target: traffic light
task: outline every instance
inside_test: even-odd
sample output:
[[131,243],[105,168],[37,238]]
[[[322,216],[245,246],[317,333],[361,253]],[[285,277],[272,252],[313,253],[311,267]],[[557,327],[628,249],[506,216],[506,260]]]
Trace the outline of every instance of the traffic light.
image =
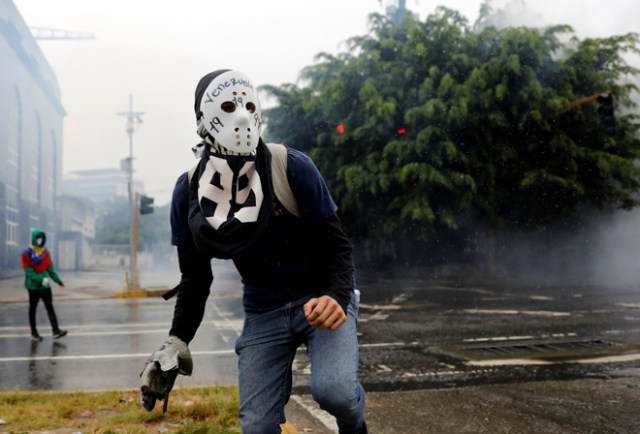
[[605,94],[601,94],[597,97],[597,101],[599,106],[597,110],[600,115],[602,124],[607,134],[614,135],[616,130],[614,112],[613,96],[610,92]]
[[140,197],[140,204],[139,211],[141,215],[149,214],[154,212],[153,206],[154,200],[154,198],[142,195]]
[[344,134],[345,132],[345,128],[343,124],[338,124],[336,128],[337,132],[340,134]]

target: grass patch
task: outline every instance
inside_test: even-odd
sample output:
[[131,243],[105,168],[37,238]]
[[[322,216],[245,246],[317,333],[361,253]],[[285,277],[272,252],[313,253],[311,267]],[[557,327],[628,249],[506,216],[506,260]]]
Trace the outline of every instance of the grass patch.
[[126,391],[83,392],[36,392],[20,391],[0,392],[0,418],[5,422],[0,427],[0,432],[17,433],[46,431],[94,433],[154,433],[215,434],[240,433],[238,414],[238,393],[237,386],[176,388],[171,392],[167,414],[162,412],[162,402],[157,402],[153,412],[148,412],[140,406],[138,390]]

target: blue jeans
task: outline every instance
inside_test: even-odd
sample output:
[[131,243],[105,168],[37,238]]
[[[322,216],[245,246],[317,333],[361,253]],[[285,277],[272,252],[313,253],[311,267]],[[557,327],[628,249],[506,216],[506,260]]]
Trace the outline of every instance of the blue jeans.
[[292,380],[292,364],[298,347],[305,343],[311,364],[311,394],[321,408],[335,416],[341,434],[355,433],[362,427],[364,420],[365,392],[358,380],[358,346],[356,328],[360,293],[356,290],[352,294],[347,313],[347,322],[335,331],[317,329],[308,324],[303,311],[303,306],[309,299],[304,298],[273,311],[257,314],[246,313],[243,331],[236,343],[236,351],[238,355],[240,406],[240,418],[243,434],[281,434],[280,424],[285,422],[284,408],[291,394]]

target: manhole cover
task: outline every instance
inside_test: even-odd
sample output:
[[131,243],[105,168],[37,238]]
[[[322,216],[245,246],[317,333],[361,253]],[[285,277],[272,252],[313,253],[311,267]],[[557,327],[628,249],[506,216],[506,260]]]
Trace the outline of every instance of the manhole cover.
[[455,356],[473,360],[504,359],[536,359],[571,360],[616,355],[639,350],[640,346],[623,342],[606,339],[591,339],[589,340],[537,340],[515,341],[495,343],[481,343],[441,346],[440,349]]

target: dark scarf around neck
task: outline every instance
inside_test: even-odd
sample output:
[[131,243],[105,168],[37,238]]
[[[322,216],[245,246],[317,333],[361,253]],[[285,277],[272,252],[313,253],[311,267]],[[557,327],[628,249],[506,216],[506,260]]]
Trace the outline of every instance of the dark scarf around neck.
[[261,138],[255,156],[238,156],[222,155],[213,151],[210,146],[206,146],[204,153],[191,180],[189,188],[189,225],[196,247],[208,256],[223,259],[230,259],[248,247],[261,236],[265,229],[269,218],[274,197],[271,168],[271,154]]

